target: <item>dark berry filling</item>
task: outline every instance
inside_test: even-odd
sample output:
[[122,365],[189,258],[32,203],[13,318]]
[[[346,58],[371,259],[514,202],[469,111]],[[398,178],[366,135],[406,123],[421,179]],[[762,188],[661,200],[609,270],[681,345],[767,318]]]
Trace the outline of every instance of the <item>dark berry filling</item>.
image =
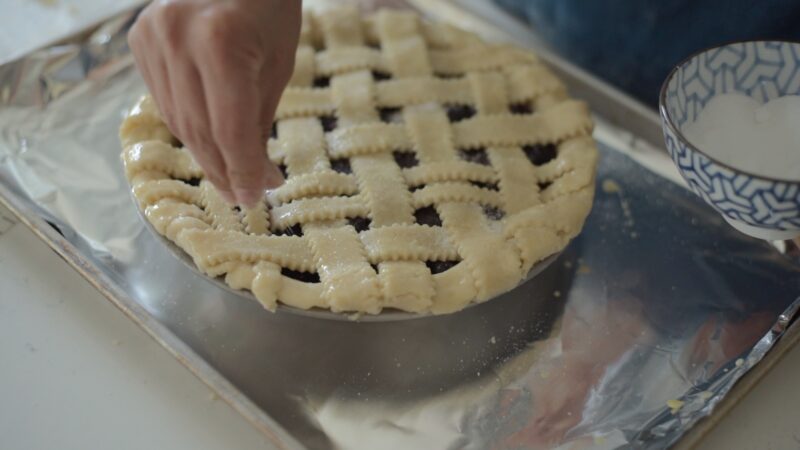
[[336,117],[328,115],[320,117],[320,121],[325,132],[329,132],[334,130],[337,126],[338,121]]
[[318,88],[322,88],[327,87],[330,85],[330,77],[326,76],[322,76],[314,78],[313,82],[313,86]]
[[330,160],[331,168],[335,171],[341,173],[348,174],[352,173],[352,169],[350,165],[349,159],[345,158],[341,158],[335,159]]
[[483,211],[486,216],[487,217],[492,220],[501,220],[505,216],[505,212],[498,208],[491,206],[487,205],[483,205]]
[[450,122],[458,122],[473,117],[476,113],[475,108],[470,105],[447,105],[446,108],[447,114]]
[[475,181],[470,181],[470,184],[480,188],[487,189],[495,191],[499,190],[498,184],[494,183],[487,183]]
[[442,226],[442,222],[441,218],[436,210],[433,206],[430,206],[418,209],[414,212],[415,218],[417,223],[422,225],[437,226]]
[[181,179],[182,182],[188,185],[198,187],[201,181],[201,178],[197,177],[191,177],[193,178],[185,179]]
[[361,232],[365,231],[369,229],[371,223],[371,219],[363,217],[355,217],[353,218],[348,218],[348,223],[355,228],[356,232]]
[[304,272],[296,271],[285,268],[281,268],[281,274],[289,278],[308,283],[320,283],[320,278],[318,273]]
[[379,71],[372,71],[372,75],[374,80],[377,81],[381,81],[388,80],[392,78],[391,74],[385,72]]
[[402,116],[401,109],[396,107],[383,107],[378,109],[378,111],[381,121],[388,123],[402,123]]
[[527,145],[522,147],[523,150],[528,158],[534,165],[539,166],[543,165],[552,160],[557,156],[557,150],[555,144],[538,144],[534,145]]
[[410,168],[419,165],[419,161],[416,156],[415,152],[411,151],[396,151],[392,153],[397,164],[402,168]]
[[533,109],[530,103],[516,103],[510,105],[509,109],[512,114],[517,114],[522,115],[533,114]]
[[432,274],[436,274],[441,273],[453,267],[461,261],[426,261],[426,266],[428,267]]
[[279,164],[278,167],[282,174],[284,178],[284,179],[288,179],[289,175],[288,174],[288,169],[286,165],[284,164]]
[[461,149],[459,151],[459,155],[462,159],[466,161],[483,165],[490,165],[490,163],[487,152],[484,148],[474,149],[475,150]]

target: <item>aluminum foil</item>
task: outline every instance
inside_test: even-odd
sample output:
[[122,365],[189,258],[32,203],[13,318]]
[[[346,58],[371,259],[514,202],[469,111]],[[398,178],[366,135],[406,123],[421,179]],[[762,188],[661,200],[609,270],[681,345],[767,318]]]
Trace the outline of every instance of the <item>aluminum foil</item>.
[[597,136],[602,154],[595,205],[583,232],[546,271],[510,293],[460,313],[407,321],[366,323],[323,320],[282,312],[274,315],[253,302],[219,288],[182,265],[140,221],[123,175],[116,130],[126,110],[144,90],[124,42],[132,14],[115,18],[82,42],[44,49],[0,68],[0,182],[6,195],[25,205],[23,214],[43,216],[76,248],[85,264],[114,283],[120,295],[135,302],[195,352],[183,361],[204,375],[197,356],[234,385],[295,439],[274,438],[275,446],[319,448],[463,448],[468,449],[565,448],[667,448],[702,417],[708,415],[738,379],[764,356],[795,314],[800,290],[800,265],[770,245],[738,234],[698,199],[668,178],[670,165],[663,154],[631,157],[629,145],[637,130],[615,130],[598,117]]

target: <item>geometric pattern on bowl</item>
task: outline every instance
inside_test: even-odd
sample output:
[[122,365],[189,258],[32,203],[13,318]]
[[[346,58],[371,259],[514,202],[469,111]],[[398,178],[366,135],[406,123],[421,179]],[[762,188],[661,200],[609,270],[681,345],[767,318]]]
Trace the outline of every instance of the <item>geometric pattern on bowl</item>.
[[800,180],[783,180],[751,174],[731,167],[704,154],[687,141],[682,132],[686,124],[692,123],[708,101],[716,95],[736,92],[744,94],[763,102],[785,95],[800,94],[800,43],[769,41],[735,43],[704,51],[693,56],[677,66],[669,75],[662,88],[660,98],[660,112],[667,149],[682,176],[694,192],[727,218],[753,226],[777,230],[800,229]]

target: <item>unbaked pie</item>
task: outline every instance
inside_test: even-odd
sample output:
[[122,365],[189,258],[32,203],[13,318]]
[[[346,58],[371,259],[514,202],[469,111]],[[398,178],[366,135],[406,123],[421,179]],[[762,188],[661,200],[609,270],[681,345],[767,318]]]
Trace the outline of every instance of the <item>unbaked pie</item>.
[[318,307],[334,311],[376,314],[386,307],[418,313],[447,313],[493,297],[518,285],[534,264],[559,251],[579,232],[592,204],[597,152],[591,136],[592,122],[585,104],[568,98],[564,86],[534,55],[513,47],[483,43],[476,36],[446,25],[428,23],[412,12],[386,10],[362,17],[355,9],[341,8],[322,14],[305,13],[293,77],[280,102],[267,151],[270,159],[284,171],[287,183],[267,193],[259,207],[243,210],[222,200],[188,152],[171,135],[152,100],[146,96],[133,109],[120,128],[125,171],[139,205],[156,230],[181,247],[209,277],[223,277],[232,288],[249,289],[266,308],[275,309],[277,302],[303,309]]

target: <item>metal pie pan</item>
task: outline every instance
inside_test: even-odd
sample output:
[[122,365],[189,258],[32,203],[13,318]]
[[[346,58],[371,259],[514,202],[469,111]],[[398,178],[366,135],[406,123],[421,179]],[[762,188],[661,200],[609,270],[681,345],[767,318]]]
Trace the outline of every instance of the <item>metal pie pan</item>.
[[[279,299],[276,312],[281,313],[288,313],[302,316],[328,320],[371,322],[398,321],[431,317],[431,314],[421,314],[403,311],[393,308],[385,308],[378,314],[350,313],[344,312],[340,313],[317,307],[306,310],[281,303]],[[231,288],[224,280],[222,276],[211,278],[198,268],[191,257],[181,248],[166,237],[159,233],[146,217],[137,202],[136,208],[141,219],[150,233],[154,236],[168,249],[170,253],[192,271],[200,275],[222,289],[244,298],[257,302],[259,302],[251,291]],[[547,268],[551,263],[557,259],[561,251],[544,259],[533,266],[524,279],[515,289],[530,281]],[[472,302],[463,309],[468,309],[481,303]],[[135,204],[137,199],[133,198]]]

